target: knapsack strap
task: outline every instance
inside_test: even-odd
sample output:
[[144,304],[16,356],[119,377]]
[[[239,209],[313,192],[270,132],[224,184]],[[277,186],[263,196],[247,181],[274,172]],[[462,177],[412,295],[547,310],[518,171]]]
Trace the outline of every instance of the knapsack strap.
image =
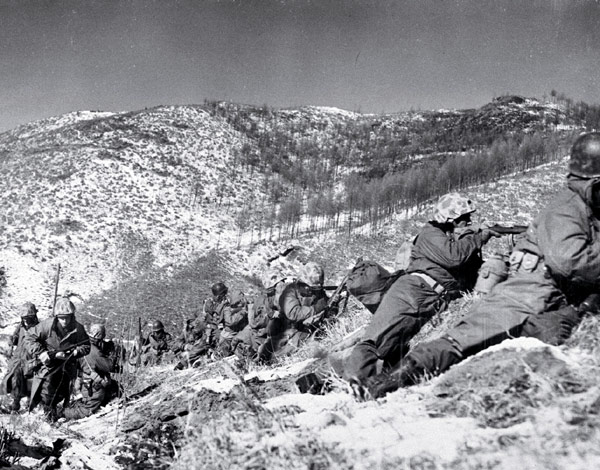
[[438,282],[430,276],[424,273],[420,272],[411,272],[410,275],[413,275],[418,277],[424,280],[438,295],[442,295],[445,291],[445,289],[443,285]]

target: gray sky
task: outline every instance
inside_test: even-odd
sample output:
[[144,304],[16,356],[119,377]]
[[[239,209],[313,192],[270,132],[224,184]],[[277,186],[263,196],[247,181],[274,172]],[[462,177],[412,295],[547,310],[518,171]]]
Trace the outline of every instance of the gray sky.
[[600,103],[600,3],[594,0],[276,0],[143,0],[0,0],[0,132],[32,120],[77,110],[123,111],[161,104],[197,104],[206,98],[269,106],[325,105],[366,112],[392,112],[410,109],[461,108],[481,106],[500,94],[511,93],[540,98],[554,89],[578,100]]

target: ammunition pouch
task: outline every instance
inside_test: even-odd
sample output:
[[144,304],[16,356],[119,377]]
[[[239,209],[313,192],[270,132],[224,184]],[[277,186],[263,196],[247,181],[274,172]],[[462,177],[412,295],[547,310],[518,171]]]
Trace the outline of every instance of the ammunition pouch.
[[543,271],[547,273],[545,265],[543,262],[543,258],[536,254],[531,252],[519,250],[512,251],[509,261],[510,269],[511,273],[521,272],[526,273],[531,273],[535,271]]

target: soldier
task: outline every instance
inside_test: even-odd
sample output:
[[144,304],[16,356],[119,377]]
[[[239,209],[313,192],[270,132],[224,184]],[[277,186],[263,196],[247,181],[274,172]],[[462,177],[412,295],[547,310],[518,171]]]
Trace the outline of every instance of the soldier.
[[218,319],[218,323],[220,332],[217,349],[222,356],[228,356],[232,354],[238,342],[235,337],[248,325],[247,301],[244,294],[238,290],[231,291],[222,283],[217,283],[225,288],[215,299],[214,312],[214,317]]
[[323,289],[324,273],[323,268],[315,262],[309,262],[301,268],[299,279],[285,285],[280,295],[278,305],[278,314],[268,324],[270,341],[266,342],[261,354],[261,359],[267,361],[274,356],[282,356],[293,352],[316,331],[317,327],[330,312],[328,308],[329,299]]
[[216,350],[221,349],[221,354],[228,355],[232,340],[235,334],[230,332],[225,334],[225,339],[220,339],[225,325],[224,314],[225,307],[231,302],[228,296],[229,288],[222,282],[218,282],[211,285],[212,298],[206,298],[201,315],[194,319],[187,320],[182,337],[178,342],[178,351],[181,357],[174,369],[180,370],[197,363],[201,357],[208,355]]
[[236,335],[235,341],[238,343],[235,349],[235,353],[245,358],[251,358],[260,361],[266,360],[263,356],[263,352],[269,349],[269,345],[265,344],[271,342],[272,325],[277,323],[277,317],[279,314],[279,299],[283,290],[287,284],[284,276],[275,271],[269,270],[264,273],[262,283],[265,289],[257,294],[250,297],[247,308],[248,316],[248,323],[244,329]]
[[26,350],[32,356],[38,358],[42,365],[34,377],[32,387],[29,409],[31,410],[41,402],[47,412],[55,414],[57,405],[63,400],[66,407],[69,401],[71,381],[75,380],[77,371],[77,359],[88,354],[90,350],[90,343],[89,338],[84,328],[75,318],[75,305],[67,298],[60,298],[56,301],[55,310],[55,316],[44,320],[37,325],[27,331],[23,339]]
[[207,326],[202,315],[194,319],[190,319],[186,320],[182,334],[173,350],[180,356],[180,361],[175,365],[175,370],[179,370],[184,369],[189,366],[193,366],[201,357],[208,354],[211,350],[211,346],[208,341]]
[[433,315],[446,309],[449,301],[460,297],[461,292],[473,288],[481,261],[481,248],[490,238],[499,234],[488,229],[479,230],[472,226],[471,215],[476,209],[470,200],[456,192],[440,197],[434,212],[434,219],[426,224],[414,241],[406,274],[398,278],[386,293],[367,328],[363,340],[356,345],[345,364],[345,374],[356,393],[362,393],[361,384],[366,378],[377,374],[378,360],[383,361],[383,368],[391,368],[406,354],[410,340]]
[[212,347],[216,347],[220,341],[220,333],[223,327],[222,318],[222,309],[227,301],[228,287],[222,282],[216,282],[211,287],[212,297],[205,300],[203,308],[203,318],[206,328],[206,343]]
[[89,354],[79,359],[82,375],[81,386],[82,400],[64,410],[64,417],[69,420],[78,419],[89,416],[97,411],[102,406],[106,405],[118,390],[118,386],[111,378],[111,372],[115,372],[114,363],[108,352],[110,343],[105,341],[106,331],[103,324],[91,324],[89,333],[91,349]]
[[159,320],[150,321],[150,334],[142,340],[141,361],[143,365],[154,365],[158,364],[162,361],[164,354],[171,350],[171,335],[165,331],[163,323]]
[[38,364],[37,359],[30,356],[24,346],[24,337],[27,331],[39,323],[36,306],[32,302],[27,302],[19,307],[20,322],[10,339],[10,360],[7,366],[8,371],[3,380],[2,388],[4,393],[10,393],[13,397],[13,401],[11,405],[11,411],[18,411],[20,408],[20,402],[23,397],[29,396],[31,389],[31,381],[34,371]]
[[598,310],[597,297],[600,275],[600,133],[594,132],[578,137],[571,150],[567,187],[542,211],[526,233],[526,237],[518,242],[510,258],[511,270],[507,280],[494,286],[489,294],[474,306],[470,314],[441,338],[417,345],[407,356],[404,365],[388,375],[380,375],[365,383],[363,389],[364,396],[378,397],[396,388],[412,384],[426,373],[439,374],[468,356],[510,337],[531,336],[553,345],[564,343],[585,312]]

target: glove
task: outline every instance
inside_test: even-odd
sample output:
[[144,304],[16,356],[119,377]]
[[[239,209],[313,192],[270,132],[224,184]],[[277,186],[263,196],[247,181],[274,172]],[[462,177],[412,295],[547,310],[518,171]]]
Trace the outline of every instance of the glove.
[[502,235],[495,231],[488,228],[486,228],[481,231],[481,236],[483,243],[487,243],[492,237],[498,238]]
[[41,362],[45,365],[49,365],[51,361],[51,359],[47,351],[43,351],[38,357]]
[[84,355],[85,349],[84,351],[84,346],[77,346],[73,351],[73,357],[80,357]]

